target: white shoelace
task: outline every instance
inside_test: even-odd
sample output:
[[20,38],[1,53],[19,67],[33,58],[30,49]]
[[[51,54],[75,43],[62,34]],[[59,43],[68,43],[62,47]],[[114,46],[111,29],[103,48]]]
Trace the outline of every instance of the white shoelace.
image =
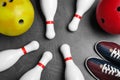
[[120,58],[120,50],[116,48],[115,47],[111,54],[111,57],[118,59]]
[[106,74],[111,75],[118,77],[120,77],[120,73],[119,69],[117,69],[114,67],[107,64],[104,64],[102,68],[102,72]]

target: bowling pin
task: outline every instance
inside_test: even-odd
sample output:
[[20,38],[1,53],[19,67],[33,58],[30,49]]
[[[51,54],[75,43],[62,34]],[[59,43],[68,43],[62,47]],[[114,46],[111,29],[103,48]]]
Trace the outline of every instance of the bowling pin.
[[45,14],[46,22],[46,37],[49,39],[53,39],[54,38],[56,34],[55,35],[54,24],[54,18],[57,8],[58,1],[56,0],[40,0],[41,8],[43,12],[44,16]]
[[20,79],[21,80],[43,80],[39,78],[41,78],[41,74],[43,70],[47,64],[52,58],[53,57],[51,52],[47,51],[43,54],[43,55],[41,59],[37,65],[33,68],[24,74]]
[[77,0],[76,8],[76,12],[71,22],[69,23],[68,28],[69,30],[73,32],[76,31],[77,31],[78,27],[82,17],[86,11],[89,11],[87,10],[91,7],[95,0]]
[[70,46],[67,44],[63,44],[60,49],[64,57],[65,63],[66,63],[65,76],[65,80],[85,80],[83,75],[79,68],[78,68],[76,64],[75,66],[74,60],[73,62],[70,50]]
[[39,43],[36,41],[32,41],[32,42],[25,46],[21,48],[17,49],[13,49],[5,50],[0,52],[0,72],[5,70],[9,68],[15,64],[19,59],[20,57],[30,52],[38,49],[39,47]]

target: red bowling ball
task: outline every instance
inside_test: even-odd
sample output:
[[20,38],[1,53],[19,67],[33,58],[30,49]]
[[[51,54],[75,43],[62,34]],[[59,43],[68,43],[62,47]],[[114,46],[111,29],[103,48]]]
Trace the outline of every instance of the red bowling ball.
[[98,23],[104,31],[105,31],[111,34],[120,34],[120,0],[100,0],[100,1],[97,6],[96,11],[96,16]]

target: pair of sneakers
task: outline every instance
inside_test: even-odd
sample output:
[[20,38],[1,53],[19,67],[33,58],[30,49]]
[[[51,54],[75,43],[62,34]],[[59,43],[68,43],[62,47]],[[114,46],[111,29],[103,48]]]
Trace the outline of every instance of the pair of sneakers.
[[120,80],[120,45],[116,43],[113,42],[101,41],[95,44],[95,50],[101,58],[105,59],[103,60],[99,58],[93,57],[91,57],[87,58],[85,62],[85,65],[87,69],[94,78],[98,80]]

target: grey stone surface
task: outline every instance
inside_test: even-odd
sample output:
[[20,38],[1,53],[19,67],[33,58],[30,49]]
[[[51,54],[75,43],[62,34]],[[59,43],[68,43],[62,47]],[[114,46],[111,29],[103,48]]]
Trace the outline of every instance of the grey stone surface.
[[8,49],[12,49],[21,47],[26,44],[33,40],[35,40],[39,41],[40,45],[40,46],[39,50],[32,52],[20,58],[20,60],[13,66],[9,69],[3,72],[0,72],[0,80],[19,80],[20,77],[27,71],[34,67],[37,63],[41,57],[44,51],[48,51],[48,50],[52,52],[54,57],[52,60],[46,67],[42,74],[41,80],[65,80],[64,77],[65,64],[62,56],[59,50],[60,46],[64,43],[68,43],[71,47],[71,50],[74,61],[79,68],[80,68],[84,75],[86,80],[94,80],[94,78],[89,74],[84,66],[84,61],[87,57],[92,56],[98,56],[95,52],[93,47],[96,42],[100,40],[107,40],[112,41],[118,43],[120,43],[120,39],[119,35],[110,35],[106,33],[101,29],[97,23],[95,16],[96,7],[98,2],[98,0],[96,0],[94,4],[90,9],[83,17],[80,24],[79,23],[79,28],[77,32],[72,33],[67,30],[67,27],[73,16],[75,11],[75,6],[76,0],[58,0],[58,8],[57,12],[55,16],[55,25],[56,37],[52,40],[47,40],[44,35],[45,33],[45,20],[40,8],[39,4],[39,0],[31,0],[31,1],[33,4],[35,11],[35,19],[33,24],[29,31],[22,35],[17,37],[10,37],[4,36],[0,34],[0,51]]

